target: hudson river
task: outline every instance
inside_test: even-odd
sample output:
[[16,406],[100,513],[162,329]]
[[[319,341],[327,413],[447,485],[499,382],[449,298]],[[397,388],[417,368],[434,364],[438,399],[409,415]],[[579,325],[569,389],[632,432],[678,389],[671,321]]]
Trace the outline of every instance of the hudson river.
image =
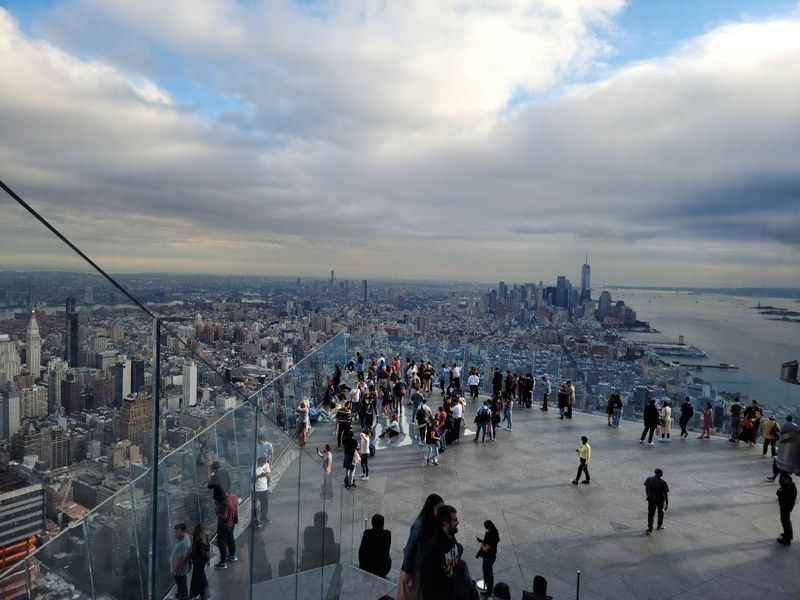
[[621,299],[635,310],[639,319],[648,321],[660,334],[626,334],[631,339],[676,342],[679,335],[683,335],[686,343],[700,348],[708,354],[707,359],[681,359],[682,362],[713,364],[724,362],[738,366],[739,370],[705,369],[694,373],[721,390],[743,393],[773,408],[792,407],[796,415],[800,406],[800,386],[784,383],[779,379],[781,362],[800,359],[800,323],[772,321],[751,308],[758,303],[800,311],[800,303],[792,299],[758,298],[684,292],[609,288],[614,301]]

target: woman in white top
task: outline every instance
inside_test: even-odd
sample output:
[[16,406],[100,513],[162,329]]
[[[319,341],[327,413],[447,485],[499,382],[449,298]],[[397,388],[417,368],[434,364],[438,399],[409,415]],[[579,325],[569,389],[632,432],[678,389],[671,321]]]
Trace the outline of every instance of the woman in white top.
[[365,428],[361,433],[359,439],[359,447],[358,451],[361,456],[362,480],[369,480],[369,470],[368,465],[369,453],[370,435],[371,431],[369,428]]
[[660,414],[662,424],[661,429],[661,441],[669,441],[671,432],[672,420],[672,410],[669,402],[664,400]]
[[308,432],[310,426],[309,403],[305,400],[301,400],[296,411],[297,427],[298,443],[301,447],[305,446]]

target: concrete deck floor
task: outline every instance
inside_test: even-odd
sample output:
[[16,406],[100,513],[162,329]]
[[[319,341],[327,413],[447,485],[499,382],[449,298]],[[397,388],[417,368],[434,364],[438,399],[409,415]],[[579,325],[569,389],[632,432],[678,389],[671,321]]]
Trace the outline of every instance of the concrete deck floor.
[[[484,519],[494,520],[501,537],[494,581],[508,582],[516,599],[538,573],[545,576],[554,599],[575,598],[576,570],[582,572],[581,599],[751,599],[768,593],[770,600],[800,599],[797,581],[800,550],[775,544],[780,530],[775,484],[764,481],[772,463],[759,450],[733,447],[724,439],[698,440],[696,436],[650,447],[639,445],[640,424],[625,422],[620,430],[607,428],[605,416],[576,414],[574,420],[559,420],[557,413],[534,410],[515,409],[513,433],[501,430],[495,443],[474,444],[468,436],[441,456],[439,467],[425,467],[422,451],[402,440],[379,450],[370,462],[371,478],[351,492],[341,488],[341,452],[334,453],[334,499],[321,499],[321,470],[312,448],[332,438],[329,424],[315,430],[309,446],[271,496],[272,522],[256,533],[255,580],[263,582],[291,572],[279,567],[282,559],[290,570],[294,553],[308,569],[320,565],[321,529],[312,527],[315,514],[324,510],[342,561],[358,561],[358,546],[365,519],[379,511],[393,535],[391,579],[396,576],[408,530],[426,495],[436,491],[459,510],[460,540],[473,578],[481,578],[480,561],[474,558]],[[672,492],[664,530],[646,537],[646,507],[642,483],[655,467],[661,467]],[[209,569],[213,597],[246,598],[250,556],[247,531],[240,539],[242,561],[222,573]],[[572,486],[577,464],[576,449],[580,435],[588,435],[593,449],[590,486]],[[326,586],[321,579],[301,582],[281,594],[282,599],[320,597]],[[325,563],[335,560],[329,545]]]

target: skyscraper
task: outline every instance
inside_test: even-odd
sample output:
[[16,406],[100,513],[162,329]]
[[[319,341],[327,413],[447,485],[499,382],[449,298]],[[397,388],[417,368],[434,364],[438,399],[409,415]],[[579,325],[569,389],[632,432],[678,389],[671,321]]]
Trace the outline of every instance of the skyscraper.
[[64,359],[52,358],[48,363],[48,414],[55,413],[61,405],[61,382],[64,380],[68,365]]
[[0,384],[13,380],[14,377],[20,373],[21,369],[20,357],[17,351],[16,342],[12,340],[8,334],[0,334]]
[[41,362],[41,339],[35,313],[32,313],[27,329],[26,343],[27,361],[29,370],[34,380],[38,380],[40,376]]
[[68,297],[66,301],[65,318],[65,331],[64,340],[65,344],[64,351],[64,358],[73,369],[79,366],[79,325],[78,314],[76,310],[76,303],[74,297]]
[[368,299],[368,284],[366,279],[364,279],[363,282],[363,303],[367,305]]
[[580,297],[582,303],[591,299],[591,269],[589,264],[588,253],[586,254],[586,262],[582,265],[581,272],[581,292]]
[[598,303],[598,311],[597,311],[599,319],[603,319],[610,314],[611,310],[612,299],[610,293],[607,291],[602,291],[600,295]]
[[145,367],[144,359],[133,359],[131,362],[131,393],[138,393],[144,387]]
[[193,360],[185,360],[183,367],[183,407],[194,406],[197,404],[197,367]]
[[569,308],[570,306],[571,285],[568,279],[564,276],[561,275],[557,277],[555,301],[556,306],[564,308]]
[[16,386],[12,381],[0,386],[0,440],[8,440],[20,429],[21,413],[21,408],[20,397]]
[[334,283],[334,271],[335,270],[331,269],[330,274],[330,286],[332,287]]

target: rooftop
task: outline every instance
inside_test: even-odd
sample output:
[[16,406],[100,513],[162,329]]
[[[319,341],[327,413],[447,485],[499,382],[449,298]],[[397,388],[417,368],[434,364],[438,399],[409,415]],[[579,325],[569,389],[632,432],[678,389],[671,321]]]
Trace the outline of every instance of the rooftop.
[[[298,536],[292,523],[275,520],[257,533],[255,576],[258,581],[280,577],[280,562],[299,540],[308,541],[315,512],[325,510],[342,558],[358,559],[358,546],[365,519],[379,511],[392,533],[392,581],[396,578],[409,528],[426,495],[436,491],[459,510],[459,535],[473,579],[482,577],[475,538],[483,535],[483,521],[490,518],[498,527],[501,539],[494,580],[509,583],[514,599],[531,586],[534,575],[545,575],[554,598],[574,598],[577,569],[582,573],[581,598],[615,600],[741,598],[768,593],[771,599],[796,598],[797,552],[774,543],[780,530],[774,484],[763,480],[770,471],[770,459],[762,458],[760,450],[730,446],[724,438],[675,440],[650,447],[638,445],[639,423],[624,423],[621,430],[608,429],[604,416],[577,414],[572,421],[559,421],[557,414],[517,408],[514,413],[514,432],[500,431],[496,443],[474,444],[468,435],[442,455],[439,467],[425,467],[421,450],[403,441],[380,449],[370,463],[370,479],[353,492],[341,489],[341,453],[334,454],[334,500],[323,501],[318,491],[321,472],[312,447],[329,440],[330,425],[318,426],[303,457],[299,475],[304,492],[299,504],[297,491],[298,461],[284,474],[291,485],[278,485],[270,499],[271,515],[301,514],[302,537]],[[646,507],[642,483],[659,466],[672,491],[664,531],[646,537]],[[588,436],[593,449],[591,486],[572,486],[577,464],[575,449],[582,434]],[[246,591],[247,560],[213,576],[212,585],[228,594]],[[298,579],[298,585],[319,596],[319,588]]]

